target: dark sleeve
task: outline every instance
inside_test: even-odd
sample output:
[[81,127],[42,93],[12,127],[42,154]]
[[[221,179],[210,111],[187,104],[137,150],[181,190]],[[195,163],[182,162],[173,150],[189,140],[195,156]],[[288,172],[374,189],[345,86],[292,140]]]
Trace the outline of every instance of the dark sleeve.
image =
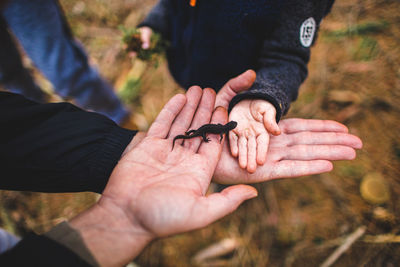
[[65,267],[87,267],[91,265],[67,248],[55,241],[42,235],[30,234],[22,240],[13,248],[0,255],[0,266],[8,266],[12,267],[21,266],[19,267],[29,266],[54,267],[52,266]]
[[127,130],[116,125],[113,121],[102,115],[96,113],[84,111],[69,103],[41,104],[28,100],[21,95],[4,92],[0,92],[0,165],[1,169],[0,184],[0,189],[37,191],[44,192],[64,192],[91,191],[101,193],[105,186],[112,171],[124,150],[132,139],[136,132]]
[[170,22],[169,15],[170,15],[171,7],[171,1],[169,0],[160,0],[152,9],[146,17],[143,22],[138,25],[138,27],[147,26],[151,28],[155,31],[161,33],[161,35],[166,39],[168,35],[169,37]]
[[[277,111],[276,120],[278,121],[288,110],[291,102],[297,98],[299,88],[301,84],[305,79],[307,75],[307,66],[310,56],[310,47],[315,41],[321,20],[329,12],[334,0],[313,0],[301,1],[289,0],[283,8],[279,24],[269,37],[264,41],[262,50],[258,62],[257,77],[255,82],[250,90],[234,97],[230,104],[229,111],[236,104],[243,99],[263,99],[268,101],[273,104]],[[310,27],[314,22],[314,26],[313,37],[309,43],[306,34],[300,30],[308,30],[310,34]]]

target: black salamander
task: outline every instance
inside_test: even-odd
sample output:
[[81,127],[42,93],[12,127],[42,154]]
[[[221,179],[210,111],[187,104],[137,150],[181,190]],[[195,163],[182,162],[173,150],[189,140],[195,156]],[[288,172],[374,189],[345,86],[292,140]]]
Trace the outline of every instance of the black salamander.
[[229,131],[234,129],[237,125],[237,121],[231,121],[224,125],[220,124],[206,124],[202,126],[196,130],[191,130],[185,133],[185,135],[177,135],[173,140],[173,144],[172,149],[173,149],[175,141],[178,139],[190,139],[196,137],[202,137],[204,142],[208,142],[211,140],[205,135],[210,134],[220,134],[220,141],[222,140],[223,136],[223,134],[228,134]]

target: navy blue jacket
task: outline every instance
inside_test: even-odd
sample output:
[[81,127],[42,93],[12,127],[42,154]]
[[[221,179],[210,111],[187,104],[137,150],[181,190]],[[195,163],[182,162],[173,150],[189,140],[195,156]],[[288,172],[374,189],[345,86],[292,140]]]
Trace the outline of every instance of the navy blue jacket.
[[307,65],[310,55],[310,47],[315,40],[317,30],[322,19],[329,11],[334,0],[307,0],[303,1],[287,0],[197,0],[195,7],[189,6],[189,0],[160,0],[139,26],[148,26],[162,34],[172,44],[167,53],[170,71],[174,78],[182,87],[187,88],[192,85],[214,88],[218,91],[226,81],[248,69],[254,69],[257,73],[256,81],[250,90],[236,96],[230,104],[230,109],[242,99],[264,99],[272,103],[277,110],[277,121],[289,108],[290,102],[296,100],[299,87],[307,75]]

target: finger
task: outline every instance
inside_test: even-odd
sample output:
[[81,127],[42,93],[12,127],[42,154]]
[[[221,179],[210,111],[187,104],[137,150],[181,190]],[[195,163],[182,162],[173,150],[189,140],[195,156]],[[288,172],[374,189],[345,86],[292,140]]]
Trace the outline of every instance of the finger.
[[351,160],[356,157],[356,153],[354,149],[350,147],[346,146],[336,145],[297,145],[295,146],[288,147],[284,149],[285,155],[281,158],[284,160]]
[[282,120],[279,124],[281,131],[287,133],[294,133],[302,131],[325,132],[348,132],[348,128],[344,125],[338,122],[329,120],[322,120],[306,119],[302,119],[294,118],[292,119],[288,119]]
[[243,135],[239,137],[238,144],[239,151],[238,156],[239,166],[243,169],[245,169],[247,165],[247,138]]
[[225,108],[228,109],[229,104],[233,97],[237,95],[237,94],[250,88],[254,82],[256,77],[256,73],[252,70],[247,70],[247,71],[234,78],[230,79],[221,89],[218,93],[216,98],[215,107],[220,106]]
[[[192,121],[192,119],[200,101],[202,94],[202,89],[197,86],[193,86],[189,88],[186,94],[187,101],[185,105],[182,110],[176,118],[172,125],[169,133],[168,138],[174,138],[175,136],[184,134],[188,129]],[[184,141],[180,140],[177,140],[176,145],[180,144]]]
[[[220,141],[220,134],[209,134],[207,137],[211,140],[208,142],[202,142],[199,148],[198,153],[204,156],[208,160],[208,164],[210,173],[210,179],[214,171],[221,154],[223,142],[223,140]],[[211,121],[212,124],[226,124],[228,119],[227,110],[219,106],[213,113]]]
[[274,135],[278,135],[282,132],[281,131],[277,123],[276,124],[275,113],[277,112],[273,112],[273,113],[264,114],[263,119],[263,123],[266,130],[270,133]]
[[269,135],[267,134],[260,134],[257,138],[257,163],[258,165],[262,165],[266,162],[267,154],[269,143]]
[[256,139],[254,135],[250,135],[247,140],[248,141],[247,148],[247,155],[248,153],[247,160],[247,170],[249,173],[253,173],[256,171],[257,165],[256,158],[257,144]]
[[229,134],[229,143],[231,151],[231,153],[233,157],[238,157],[238,136],[232,131],[230,131]]
[[297,132],[299,133],[290,134],[286,137],[290,139],[289,145],[338,145],[349,146],[356,149],[361,149],[363,144],[361,140],[356,136],[351,134],[338,132]]
[[257,196],[257,192],[255,188],[247,185],[234,185],[236,186],[231,186],[225,189],[221,192],[212,194],[206,197],[201,198],[196,205],[196,209],[192,214],[199,214],[196,217],[196,223],[195,228],[200,228],[205,226],[227,215],[237,209],[240,204],[249,199],[253,198]]
[[294,160],[285,160],[276,164],[269,176],[268,179],[291,178],[303,176],[323,173],[331,171],[333,168],[332,162],[325,160],[298,161]]
[[[210,88],[205,88],[203,92],[199,105],[197,109],[191,125],[189,129],[198,129],[203,125],[209,123],[213,112],[216,94],[214,90]],[[185,141],[185,146],[193,151],[197,151],[202,141],[200,138],[192,138],[194,139],[189,139]]]
[[142,46],[143,49],[148,49],[150,46],[150,44],[152,32],[151,28],[147,27],[142,27],[140,31],[141,34]]
[[153,123],[150,127],[147,133],[147,136],[150,136],[162,138],[166,138],[169,131],[174,120],[178,115],[184,106],[186,102],[186,96],[182,94],[177,94],[169,100],[160,112]]

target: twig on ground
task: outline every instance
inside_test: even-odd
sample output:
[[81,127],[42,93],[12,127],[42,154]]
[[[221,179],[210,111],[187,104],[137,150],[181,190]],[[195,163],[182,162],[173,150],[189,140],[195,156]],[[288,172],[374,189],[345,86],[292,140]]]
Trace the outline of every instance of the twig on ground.
[[321,267],[328,267],[335,263],[338,258],[351,247],[353,243],[357,241],[361,236],[363,236],[366,230],[366,226],[360,226],[357,230],[352,233],[345,239],[344,243],[333,252],[320,266]]
[[377,236],[370,235],[366,236],[363,240],[364,242],[369,243],[400,243],[400,235],[388,234],[384,234],[382,235],[375,235]]

